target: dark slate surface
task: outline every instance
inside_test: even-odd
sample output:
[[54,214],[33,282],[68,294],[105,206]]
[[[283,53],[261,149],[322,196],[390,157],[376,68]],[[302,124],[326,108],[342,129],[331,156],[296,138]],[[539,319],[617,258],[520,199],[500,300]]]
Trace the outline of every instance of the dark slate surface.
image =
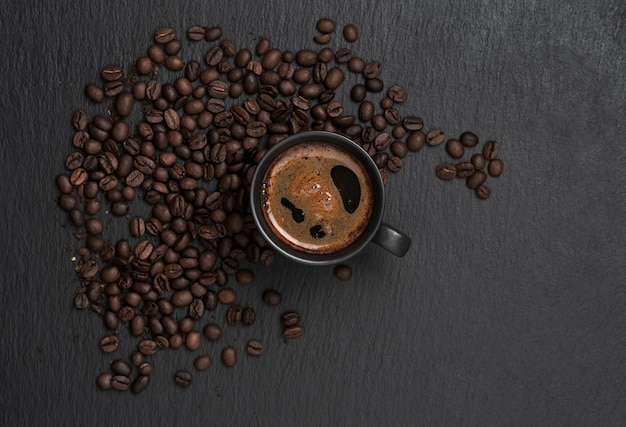
[[[8,0],[0,13],[2,80],[0,141],[1,243],[0,354],[0,425],[623,425],[626,415],[626,252],[625,141],[626,9],[623,2],[475,2],[330,2],[161,1],[59,2]],[[125,66],[146,49],[157,26],[170,25],[182,34],[190,24],[219,25],[237,45],[253,47],[259,35],[269,36],[281,49],[312,47],[316,19],[331,16],[340,26],[354,21],[362,36],[352,49],[365,58],[383,62],[385,82],[405,85],[411,96],[400,110],[423,116],[428,128],[441,126],[452,136],[471,128],[483,139],[499,139],[506,170],[502,178],[490,180],[492,199],[480,202],[461,182],[445,183],[434,178],[434,165],[447,158],[442,147],[424,150],[407,159],[404,170],[390,178],[386,219],[411,235],[415,245],[401,261],[373,246],[350,262],[356,274],[350,283],[335,281],[330,268],[302,267],[282,259],[268,269],[256,269],[256,284],[241,292],[241,301],[259,307],[259,323],[251,329],[229,329],[223,340],[241,348],[251,335],[265,340],[267,351],[261,358],[242,357],[236,369],[225,369],[218,363],[197,377],[192,388],[183,391],[171,384],[174,370],[191,367],[193,356],[185,351],[165,352],[153,358],[156,369],[150,388],[140,395],[98,392],[92,381],[112,360],[96,347],[104,329],[98,316],[73,309],[72,231],[55,205],[54,177],[63,170],[64,157],[71,151],[69,118],[75,108],[87,105],[82,92],[85,83],[98,78],[100,67],[114,62]],[[261,307],[258,297],[268,285],[284,291],[284,308],[299,309],[307,332],[302,338],[284,345],[279,335],[278,312]],[[203,349],[217,359],[219,347],[203,343]],[[119,354],[127,356],[134,342],[126,338]],[[190,57],[201,58],[200,51],[189,50]],[[89,106],[90,116],[103,109]]]

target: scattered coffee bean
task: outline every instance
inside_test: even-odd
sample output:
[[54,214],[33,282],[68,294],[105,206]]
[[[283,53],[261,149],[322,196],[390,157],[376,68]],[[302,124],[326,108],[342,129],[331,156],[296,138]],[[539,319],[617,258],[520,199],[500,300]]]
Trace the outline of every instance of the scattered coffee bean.
[[474,165],[470,162],[460,162],[455,165],[456,172],[456,176],[460,178],[465,178],[469,177],[474,174],[475,170],[475,169]]
[[487,177],[485,173],[482,171],[475,171],[472,175],[467,178],[466,183],[467,187],[471,189],[475,189],[477,188],[485,182]]
[[488,169],[489,175],[493,176],[494,177],[499,177],[503,172],[503,163],[501,159],[496,158],[489,161]]
[[489,188],[483,184],[476,188],[476,192],[477,196],[481,199],[488,199],[490,196],[491,192]]
[[450,180],[454,178],[457,174],[457,170],[455,166],[455,165],[445,163],[443,164],[439,164],[436,169],[436,174],[438,178],[445,180]]
[[133,381],[130,386],[130,389],[133,394],[139,394],[145,390],[148,386],[150,383],[150,377],[147,375],[138,375]]
[[178,371],[175,373],[174,380],[175,384],[183,388],[187,388],[191,385],[193,378],[191,374],[189,372],[181,370],[182,371]]
[[481,154],[477,153],[471,156],[471,162],[474,166],[476,170],[483,170],[485,166],[486,161],[485,157]]
[[431,146],[435,146],[441,144],[445,139],[445,135],[444,131],[440,128],[436,128],[429,131],[426,135],[426,143]]
[[255,322],[256,318],[256,314],[254,310],[250,307],[247,307],[243,309],[242,313],[241,320],[243,324],[248,326],[253,324]]
[[483,147],[482,153],[485,158],[489,160],[492,160],[498,157],[499,151],[499,146],[498,142],[491,140],[485,143]]
[[292,339],[297,338],[303,335],[304,330],[302,326],[298,325],[293,325],[295,326],[290,326],[285,328],[283,331],[283,337],[287,339]]
[[236,365],[237,361],[237,354],[236,350],[232,347],[228,346],[223,349],[221,354],[221,358],[224,365],[228,367],[232,367]]
[[343,35],[345,40],[349,42],[355,42],[358,38],[358,32],[356,26],[353,24],[349,24],[343,27]]
[[130,388],[131,382],[130,378],[126,376],[120,375],[116,375],[111,378],[111,385],[113,389],[120,391],[126,391]]
[[477,145],[478,143],[478,137],[473,133],[468,131],[463,133],[462,133],[459,139],[462,144],[466,147],[473,147]]
[[283,326],[287,327],[296,325],[298,324],[300,320],[300,316],[298,312],[292,311],[288,311],[283,314],[281,318],[281,323],[282,321]]
[[464,147],[462,143],[457,139],[451,138],[453,139],[449,139],[446,143],[446,152],[452,157],[456,159],[463,157],[464,153]]
[[248,341],[246,349],[249,354],[254,356],[258,356],[262,354],[264,348],[262,342],[258,340],[254,339]]
[[97,376],[96,382],[97,386],[102,390],[108,390],[112,388],[112,380],[113,376],[110,372],[106,372],[101,374]]
[[100,347],[102,351],[106,353],[110,353],[116,351],[119,347],[119,340],[117,336],[111,335],[112,336],[107,336],[101,339],[100,343]]
[[111,362],[110,366],[112,371],[116,374],[126,376],[130,376],[132,369],[130,365],[125,361],[121,359],[115,359]]
[[206,338],[210,341],[218,341],[222,334],[222,330],[220,326],[216,324],[210,323],[203,328],[203,333]]
[[270,289],[269,289],[264,292],[262,297],[265,304],[272,306],[274,306],[279,305],[282,301],[282,295],[277,291]]
[[341,280],[342,281],[349,281],[352,277],[352,269],[350,266],[344,265],[337,265],[334,269],[334,273],[337,279]]
[[199,371],[203,371],[207,370],[211,366],[212,362],[211,358],[207,355],[202,355],[197,357],[194,361],[194,367]]

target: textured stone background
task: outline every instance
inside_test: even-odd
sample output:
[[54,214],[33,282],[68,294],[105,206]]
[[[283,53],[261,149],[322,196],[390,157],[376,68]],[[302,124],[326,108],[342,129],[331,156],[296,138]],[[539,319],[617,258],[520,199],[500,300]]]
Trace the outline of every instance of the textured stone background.
[[[0,425],[543,425],[621,425],[626,417],[626,192],[625,188],[626,8],[622,1],[584,2],[486,1],[467,3],[446,1],[382,2],[264,1],[24,1],[8,0],[0,12],[1,53],[0,188],[1,195],[0,318]],[[222,25],[226,37],[253,49],[259,36],[269,36],[276,46],[286,49],[313,47],[316,20],[328,16],[340,26],[353,21],[360,29],[361,39],[351,47],[358,55],[384,63],[383,80],[403,85],[411,95],[400,111],[422,116],[428,128],[442,126],[450,136],[473,129],[483,141],[492,138],[501,142],[505,175],[488,181],[493,191],[491,200],[481,202],[459,181],[442,183],[434,175],[435,165],[447,157],[442,146],[410,155],[403,170],[390,177],[386,219],[411,235],[415,244],[406,258],[396,259],[373,245],[350,262],[355,272],[352,282],[334,281],[331,268],[303,267],[281,259],[270,268],[258,268],[255,284],[241,293],[242,301],[259,307],[259,321],[253,329],[229,328],[223,342],[242,347],[251,335],[263,339],[267,349],[261,358],[242,357],[234,370],[217,363],[208,371],[196,375],[193,387],[183,391],[171,384],[175,369],[192,368],[193,355],[181,350],[158,354],[150,388],[140,395],[98,392],[92,381],[112,360],[96,347],[105,330],[98,316],[73,309],[72,235],[65,216],[56,209],[54,180],[71,148],[70,114],[87,103],[82,94],[85,83],[98,79],[100,67],[114,62],[125,66],[148,47],[156,27],[173,26],[182,37],[190,24]],[[283,309],[298,308],[307,332],[301,339],[283,344],[277,319],[280,311],[261,307],[259,294],[270,285],[284,292]],[[202,58],[202,48],[186,50],[187,59]],[[219,346],[202,346],[217,361]],[[119,355],[128,354],[134,341],[125,340]],[[90,116],[103,107],[88,107]],[[334,47],[344,46],[337,36]]]

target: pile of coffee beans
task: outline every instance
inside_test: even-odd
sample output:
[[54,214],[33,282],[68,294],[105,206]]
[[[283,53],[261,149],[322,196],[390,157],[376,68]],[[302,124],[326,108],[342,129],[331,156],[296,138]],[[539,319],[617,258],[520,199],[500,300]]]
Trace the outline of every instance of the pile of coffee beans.
[[[490,177],[499,177],[503,172],[503,161],[498,157],[500,147],[498,142],[493,140],[488,140],[482,147],[481,151],[472,155],[470,159],[459,162],[455,164],[449,163],[441,163],[436,168],[436,174],[440,179],[447,180],[451,180],[454,178],[465,178],[466,186],[470,189],[475,190],[477,196],[481,199],[486,199],[490,197],[491,190],[485,183],[487,179],[487,173],[485,173],[485,167]],[[478,137],[473,133],[468,131],[461,134],[458,139],[452,138],[447,140],[446,145],[446,151],[451,158],[460,159],[465,155],[466,148],[472,148],[477,146],[479,142]]]
[[[375,161],[386,184],[389,172],[399,172],[408,153],[443,143],[446,133],[437,127],[425,133],[422,117],[402,114],[399,109],[409,94],[399,85],[386,86],[382,78],[382,65],[378,61],[360,57],[350,47],[329,48],[336,28],[334,20],[325,18],[317,21],[316,49],[282,50],[265,37],[259,38],[254,48],[239,46],[224,36],[219,26],[191,25],[186,34],[189,43],[202,45],[204,53],[200,58],[186,58],[183,53],[184,40],[171,28],[158,28],[149,47],[126,68],[115,64],[102,67],[100,81],[87,84],[84,92],[91,102],[104,105],[103,111],[90,118],[82,108],[72,116],[74,150],[65,159],[66,172],[57,175],[58,206],[67,213],[78,240],[76,271],[79,286],[74,299],[75,307],[100,314],[107,332],[99,344],[104,353],[116,353],[124,328],[138,341],[128,360],[114,358],[109,370],[96,377],[100,389],[128,390],[138,394],[148,387],[153,369],[148,359],[163,350],[185,348],[192,353],[200,350],[203,341],[220,342],[224,328],[252,327],[258,314],[264,315],[282,304],[282,294],[270,288],[263,293],[262,306],[241,305],[239,296],[256,281],[251,264],[270,266],[276,257],[251,220],[247,197],[251,176],[266,151],[289,135],[308,130],[323,130],[340,133],[363,147]],[[466,176],[481,197],[486,196],[482,169],[472,160],[472,174],[461,165],[436,169],[439,177]],[[194,371],[205,371],[213,365],[210,354],[196,355],[191,369],[175,371],[172,382],[181,387],[191,386]],[[298,312],[290,310],[279,315],[285,341],[301,337],[304,331]],[[497,143],[488,142],[483,153],[492,177],[502,172]],[[223,367],[237,365],[241,350],[225,343],[219,354]],[[114,217],[126,223],[127,234],[114,240],[104,228]],[[256,357],[263,353],[263,341],[254,338],[247,342],[244,353]],[[342,28],[343,42],[357,42],[358,29],[350,23]],[[334,271],[340,281],[352,278],[351,267],[340,266]],[[206,320],[220,306],[228,307],[222,322]],[[459,144],[448,141],[447,152],[456,157],[459,153]],[[358,83],[345,88],[346,73],[357,76]],[[460,149],[473,143],[463,134]],[[340,93],[353,102],[342,104]]]

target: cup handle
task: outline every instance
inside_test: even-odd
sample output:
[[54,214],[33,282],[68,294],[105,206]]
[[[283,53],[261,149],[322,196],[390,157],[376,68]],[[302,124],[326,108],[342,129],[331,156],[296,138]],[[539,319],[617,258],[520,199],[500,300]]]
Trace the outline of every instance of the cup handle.
[[392,226],[384,222],[382,222],[372,240],[374,243],[395,255],[401,257],[405,255],[409,249],[411,244],[411,240],[408,236]]

